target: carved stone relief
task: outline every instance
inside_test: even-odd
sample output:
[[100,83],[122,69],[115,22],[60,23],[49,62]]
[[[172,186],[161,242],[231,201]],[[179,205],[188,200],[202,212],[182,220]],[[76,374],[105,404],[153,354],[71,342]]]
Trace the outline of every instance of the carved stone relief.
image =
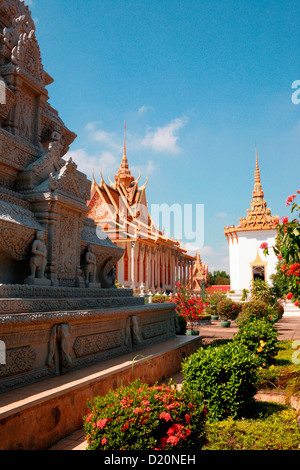
[[2,378],[22,373],[30,371],[32,368],[36,359],[36,355],[34,351],[29,346],[6,351],[6,365],[0,365],[0,378]]
[[58,365],[60,373],[64,373],[64,372],[72,367],[71,349],[70,338],[70,325],[66,324],[60,324],[52,327],[49,344],[49,352],[46,363],[49,368],[55,367],[55,352],[58,348],[59,359],[59,363]]

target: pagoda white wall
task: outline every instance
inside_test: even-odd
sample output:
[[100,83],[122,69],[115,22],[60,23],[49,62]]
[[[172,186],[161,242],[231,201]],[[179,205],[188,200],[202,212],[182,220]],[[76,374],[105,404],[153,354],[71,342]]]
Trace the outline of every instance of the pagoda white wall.
[[267,242],[270,247],[274,246],[277,233],[277,230],[257,230],[259,231],[243,232],[237,232],[238,240],[235,238],[229,242],[230,269],[231,285],[231,290],[238,291],[242,291],[244,288],[249,290],[252,279],[252,269],[251,264],[257,259],[257,249],[262,261],[267,263],[266,272],[266,280],[270,286],[272,283],[270,276],[276,272],[277,257],[275,255],[272,249],[269,250],[269,256],[265,256],[262,249],[259,248],[263,242]]

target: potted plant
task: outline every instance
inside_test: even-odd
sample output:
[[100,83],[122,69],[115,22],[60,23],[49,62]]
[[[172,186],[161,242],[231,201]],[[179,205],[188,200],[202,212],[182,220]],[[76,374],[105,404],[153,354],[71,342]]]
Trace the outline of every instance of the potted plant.
[[217,307],[219,302],[222,300],[226,298],[226,294],[223,292],[215,292],[210,294],[207,300],[206,309],[206,313],[211,315],[211,319],[214,320],[219,320],[219,316],[217,312]]
[[221,320],[221,327],[225,327],[226,328],[230,327],[232,321],[236,320],[241,310],[241,305],[237,302],[235,302],[228,298],[225,299],[218,303],[217,308],[217,313],[219,317]]

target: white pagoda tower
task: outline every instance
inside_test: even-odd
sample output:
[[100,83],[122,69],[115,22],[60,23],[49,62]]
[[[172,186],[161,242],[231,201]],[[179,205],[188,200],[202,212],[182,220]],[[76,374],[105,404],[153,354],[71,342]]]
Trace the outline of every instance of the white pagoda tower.
[[238,293],[245,289],[249,290],[253,279],[259,278],[265,280],[270,286],[272,283],[270,277],[276,270],[277,259],[272,249],[269,252],[269,256],[265,256],[262,249],[260,249],[261,244],[265,242],[270,246],[274,246],[277,233],[275,226],[278,218],[271,215],[271,211],[267,206],[262,188],[257,153],[256,148],[256,159],[255,182],[253,194],[253,199],[251,202],[251,209],[247,211],[247,216],[244,218],[240,218],[239,226],[225,227],[225,235],[229,244],[230,266],[231,289]]

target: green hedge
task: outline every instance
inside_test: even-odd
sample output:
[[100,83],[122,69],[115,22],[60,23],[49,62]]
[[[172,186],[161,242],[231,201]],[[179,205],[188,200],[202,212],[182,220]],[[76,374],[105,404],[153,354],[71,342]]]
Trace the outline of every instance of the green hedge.
[[257,379],[257,370],[260,364],[258,357],[237,342],[230,342],[217,347],[211,346],[201,348],[194,354],[183,361],[182,368],[184,376],[183,388],[199,393],[203,398],[207,404],[209,412],[208,419],[213,421],[225,419],[229,416],[235,417],[242,416],[245,411],[254,401],[254,396],[257,391],[256,385]]
[[272,323],[263,317],[251,317],[239,330],[232,340],[236,341],[240,345],[245,347],[250,351],[256,354],[258,357],[262,366],[264,366],[272,364],[279,349],[278,332]]

